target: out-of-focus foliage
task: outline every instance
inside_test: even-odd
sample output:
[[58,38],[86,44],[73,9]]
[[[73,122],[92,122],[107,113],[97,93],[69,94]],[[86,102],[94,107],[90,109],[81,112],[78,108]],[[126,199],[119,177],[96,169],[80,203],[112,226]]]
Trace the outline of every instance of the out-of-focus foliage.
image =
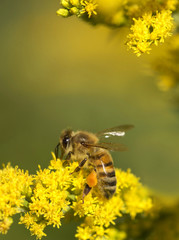
[[159,78],[158,87],[159,85],[160,90],[164,91],[175,90],[174,95],[178,94],[177,93],[177,89],[179,88],[179,34],[176,34],[172,36],[170,40],[167,44],[167,48],[165,48],[163,52],[154,59],[152,63],[152,66],[156,73],[158,74]]

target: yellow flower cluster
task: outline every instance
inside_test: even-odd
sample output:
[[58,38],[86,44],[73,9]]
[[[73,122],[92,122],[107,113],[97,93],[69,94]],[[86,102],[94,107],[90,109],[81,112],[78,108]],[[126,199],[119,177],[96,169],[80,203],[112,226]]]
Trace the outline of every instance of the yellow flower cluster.
[[[149,211],[152,206],[152,202],[148,195],[147,190],[140,184],[139,179],[134,176],[129,170],[125,172],[116,168],[117,186],[117,190],[115,195],[109,200],[101,199],[95,191],[85,197],[84,204],[80,200],[80,196],[74,201],[72,207],[74,210],[74,214],[80,217],[85,217],[85,221],[78,227],[76,237],[81,240],[94,239],[102,239],[105,235],[106,239],[111,239],[110,237],[114,228],[110,228],[111,224],[114,225],[117,217],[121,217],[125,214],[129,214],[133,219],[139,213],[143,213]],[[123,235],[125,234],[121,234],[121,240]]]
[[6,234],[9,228],[13,221],[11,217],[15,214],[20,212],[23,211],[23,208],[26,204],[26,197],[27,197],[31,194],[31,190],[30,186],[32,185],[32,180],[33,180],[32,176],[29,176],[28,172],[24,172],[23,170],[18,169],[18,167],[12,168],[9,163],[7,166],[4,166],[3,170],[0,170],[0,233],[5,234]]
[[61,16],[66,17],[73,15],[75,15],[79,17],[84,16],[82,15],[87,14],[88,18],[91,18],[92,15],[96,15],[97,13],[96,11],[97,5],[94,0],[62,0],[61,3],[61,4],[63,8],[60,8],[56,13]]
[[[132,49],[137,56],[139,56],[143,53],[149,53],[153,44],[157,45],[164,42],[164,40],[172,34],[174,26],[173,12],[179,12],[179,0],[149,0],[145,1],[141,0],[109,0],[96,0],[94,3],[94,0],[61,0],[62,7],[57,12],[57,14],[66,17],[73,15],[80,17],[82,17],[85,12],[88,18],[82,18],[94,24],[105,24],[109,26],[114,26],[119,28],[123,26],[130,28],[131,33],[127,36],[128,40],[127,41],[128,49]],[[96,15],[95,18],[89,19],[90,17]]]
[[36,175],[30,176],[17,168],[13,168],[9,165],[0,171],[1,182],[0,189],[0,212],[1,222],[0,227],[1,233],[6,233],[12,221],[11,216],[17,213],[21,213],[20,224],[24,224],[29,231],[39,239],[46,235],[44,231],[45,227],[49,225],[59,228],[61,225],[61,219],[65,217],[68,212],[73,212],[73,215],[85,220],[77,229],[76,237],[81,240],[94,239],[113,239],[109,236],[115,235],[120,236],[120,240],[124,239],[125,233],[121,231],[116,231],[110,226],[115,225],[115,220],[122,217],[127,214],[134,218],[137,214],[146,213],[152,208],[152,202],[146,189],[141,184],[138,179],[129,170],[125,172],[116,168],[117,186],[117,190],[113,197],[109,200],[103,199],[98,192],[97,187],[92,189],[90,193],[83,199],[83,191],[86,180],[87,172],[84,168],[78,173],[73,173],[79,162],[75,162],[70,163],[64,160],[56,159],[53,153],[53,157],[48,168],[43,170],[39,167]]
[[29,207],[28,211],[20,218],[20,223],[25,225],[30,230],[32,235],[35,235],[39,239],[47,235],[43,231],[47,225],[51,225],[58,228],[61,226],[61,218],[63,218],[66,211],[68,211],[70,203],[68,198],[69,192],[67,191],[72,181],[72,175],[69,174],[74,170],[74,163],[69,167],[64,168],[62,165],[63,162],[61,160],[57,160],[53,154],[54,159],[50,163],[48,169],[41,170],[39,165],[39,170],[34,177],[34,183],[32,195],[29,203]]
[[128,35],[128,40],[127,44],[130,49],[133,49],[137,56],[139,56],[143,53],[147,53],[151,50],[150,46],[153,44],[158,45],[158,43],[161,43],[165,41],[163,40],[169,36],[171,36],[173,28],[173,19],[171,15],[172,12],[169,10],[162,10],[161,12],[157,12],[154,16],[151,12],[149,13],[144,14],[144,16],[138,19],[134,19],[134,25],[132,25],[131,29],[132,33]]

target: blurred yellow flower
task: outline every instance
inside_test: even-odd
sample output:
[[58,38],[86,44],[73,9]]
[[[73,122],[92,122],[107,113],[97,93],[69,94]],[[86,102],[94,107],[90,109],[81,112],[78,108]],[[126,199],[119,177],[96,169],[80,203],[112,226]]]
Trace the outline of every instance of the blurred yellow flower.
[[13,219],[10,217],[6,218],[1,219],[0,224],[0,233],[2,234],[6,234],[10,227],[13,222]]
[[108,235],[109,239],[118,240],[124,240],[128,237],[127,236],[126,232],[121,230],[122,231],[120,231],[115,228],[110,228],[108,232]]
[[161,91],[165,91],[164,92],[169,90],[174,87],[176,83],[173,77],[168,75],[162,75],[164,76],[160,76],[158,83],[158,86]]
[[177,0],[166,0],[165,4],[165,8],[170,10],[175,11],[179,4],[179,1]]
[[[135,221],[127,219],[129,220],[125,221],[125,220],[119,224],[117,225],[119,234],[120,232],[125,230],[126,238],[127,239],[131,239],[135,240],[144,239],[156,240],[160,239],[165,240],[178,240],[179,232],[179,201],[175,199],[176,200],[163,196],[158,196],[153,196],[154,207],[151,209],[150,214],[146,217],[138,217]],[[113,239],[118,240],[121,238],[110,238]]]
[[173,89],[175,91],[171,91],[174,95],[176,94],[177,96],[177,88],[179,85],[179,62],[178,58],[179,54],[179,35],[178,33],[174,35],[171,38],[170,42],[168,42],[166,48],[165,47],[161,53],[160,51],[160,55],[155,58],[152,63],[152,68],[154,69],[158,76],[158,86],[160,90],[166,92]]

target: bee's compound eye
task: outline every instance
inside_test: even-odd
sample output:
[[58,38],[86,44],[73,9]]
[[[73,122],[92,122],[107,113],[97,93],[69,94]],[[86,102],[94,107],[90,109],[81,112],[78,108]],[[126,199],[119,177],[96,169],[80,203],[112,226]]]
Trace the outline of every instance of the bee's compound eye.
[[70,138],[69,135],[65,135],[67,136],[64,136],[62,143],[64,148],[68,148],[66,147],[68,146],[70,142]]

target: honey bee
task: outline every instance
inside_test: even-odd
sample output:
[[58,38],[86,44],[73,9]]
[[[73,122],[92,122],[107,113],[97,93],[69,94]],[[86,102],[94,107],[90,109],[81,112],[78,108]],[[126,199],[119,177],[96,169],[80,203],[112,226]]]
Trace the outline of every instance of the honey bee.
[[91,170],[91,171],[86,180],[86,184],[84,188],[83,194],[83,198],[89,193],[92,188],[97,185],[100,193],[104,198],[109,199],[113,196],[116,190],[116,186],[117,182],[112,158],[109,151],[125,151],[126,147],[119,143],[104,142],[100,142],[101,137],[108,138],[112,136],[116,136],[119,137],[124,136],[126,131],[134,127],[131,125],[123,125],[111,128],[99,132],[95,134],[85,131],[73,131],[68,129],[63,131],[61,135],[58,143],[55,149],[55,154],[57,158],[58,156],[59,147],[61,151],[61,160],[65,155],[65,160],[76,160],[80,163],[73,172],[79,172],[82,167],[84,167]]

